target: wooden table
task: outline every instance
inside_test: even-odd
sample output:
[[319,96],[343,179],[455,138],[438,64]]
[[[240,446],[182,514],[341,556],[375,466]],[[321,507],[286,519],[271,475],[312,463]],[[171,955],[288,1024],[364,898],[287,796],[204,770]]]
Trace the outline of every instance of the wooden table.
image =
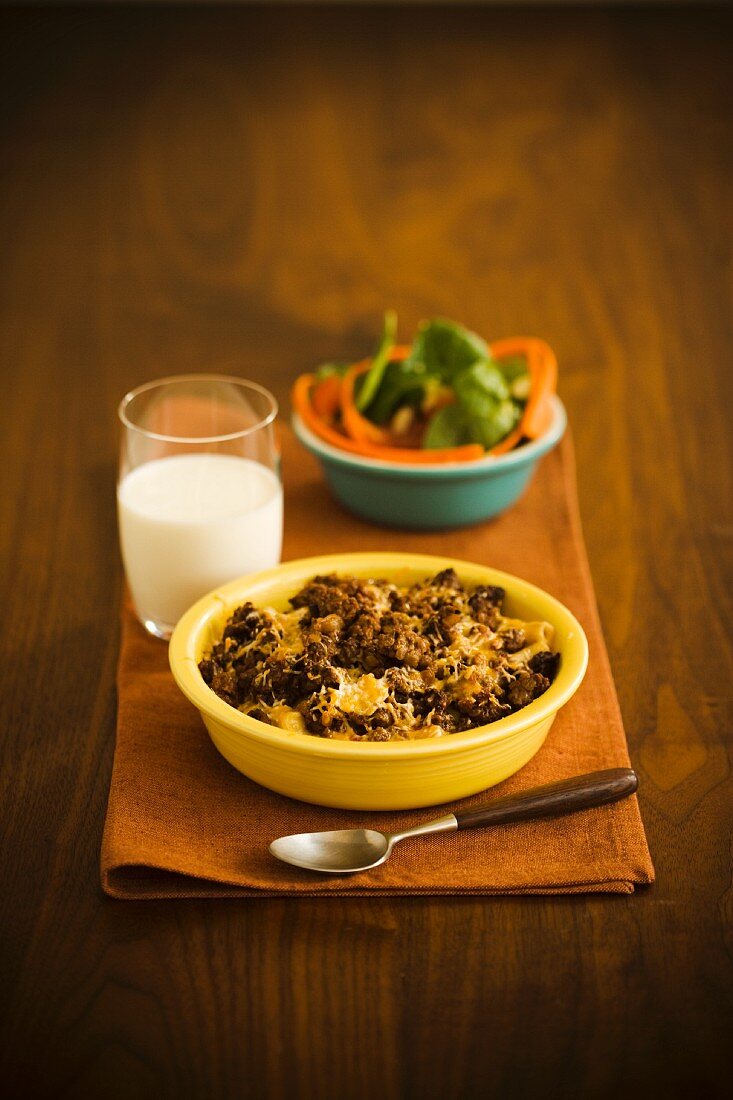
[[[732,495],[730,278],[733,78],[730,11],[500,12],[493,10],[229,10],[3,11],[2,400],[0,529],[3,589],[3,992],[7,1095],[83,1097],[581,1097],[722,1095],[730,1065],[732,952],[730,721]],[[355,356],[372,346],[386,305],[397,308],[404,336],[423,317],[444,313],[493,337],[532,330],[556,346],[578,451],[581,501],[590,558],[658,877],[655,887],[627,898],[192,901],[132,904],[105,899],[98,885],[98,855],[114,746],[119,567],[114,514],[116,403],[125,390],[153,376],[206,369],[254,376],[285,399],[290,378],[323,358]]]

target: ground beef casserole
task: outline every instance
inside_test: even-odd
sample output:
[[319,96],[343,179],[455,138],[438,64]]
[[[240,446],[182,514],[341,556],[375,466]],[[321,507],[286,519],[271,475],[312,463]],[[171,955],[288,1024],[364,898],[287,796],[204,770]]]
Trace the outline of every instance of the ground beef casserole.
[[226,624],[222,639],[199,665],[204,680],[225,702],[261,721],[290,730],[355,741],[388,741],[440,736],[485,725],[526,706],[548,688],[558,669],[559,654],[552,651],[553,631],[549,623],[514,620],[503,615],[504,590],[494,586],[463,587],[454,569],[447,569],[430,579],[406,589],[386,581],[335,575],[316,576],[289,600],[293,610],[281,612],[247,603],[236,609]]

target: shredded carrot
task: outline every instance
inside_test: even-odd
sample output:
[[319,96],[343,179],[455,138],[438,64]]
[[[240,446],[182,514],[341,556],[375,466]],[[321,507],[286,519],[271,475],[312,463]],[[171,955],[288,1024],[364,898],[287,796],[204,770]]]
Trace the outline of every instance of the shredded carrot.
[[525,408],[522,423],[524,435],[531,439],[538,438],[547,428],[548,416],[551,412],[551,399],[557,388],[557,361],[553,350],[543,340],[533,340],[530,358],[531,388],[529,399]]
[[523,438],[536,439],[548,429],[552,414],[551,397],[555,393],[557,380],[557,362],[554,352],[544,340],[528,337],[517,337],[496,341],[491,346],[492,355],[497,359],[517,355],[526,356],[530,378],[530,394],[521,419],[514,430],[488,452],[493,455],[503,454],[513,449]]
[[307,427],[326,441],[338,446],[348,443],[342,435],[316,413],[311,400],[311,391],[316,381],[314,373],[306,373],[297,377],[291,392],[291,399],[293,407]]
[[350,367],[343,378],[340,393],[340,402],[342,422],[345,431],[350,438],[356,442],[367,444],[388,445],[390,441],[390,436],[388,432],[371,421],[360,413],[356,406],[355,399],[355,383],[357,378],[368,371],[370,367],[370,360],[366,359]]
[[[362,414],[357,407],[355,397],[356,379],[370,370],[371,360],[365,359],[351,367],[343,377],[339,393],[342,424],[347,435],[356,442],[387,446],[394,442],[388,430],[380,427]],[[388,361],[400,361],[408,357],[411,350],[410,346],[396,345],[389,351]]]
[[315,381],[314,374],[303,374],[296,379],[291,395],[294,408],[305,424],[317,436],[333,446],[349,453],[372,458],[418,465],[448,462],[472,461],[485,456],[484,448],[479,444],[470,444],[458,447],[439,450],[425,450],[414,448],[402,448],[359,442],[344,436],[316,413],[311,398],[311,391]]
[[479,444],[466,444],[457,447],[431,450],[407,447],[383,447],[379,446],[365,447],[360,452],[363,456],[388,461],[403,462],[407,464],[427,465],[437,463],[443,463],[473,461],[485,457],[486,452],[483,446]]
[[392,347],[389,357],[389,362],[395,362],[402,361],[409,357],[412,349],[410,345],[396,345]]
[[312,394],[312,405],[318,415],[324,418],[330,418],[334,416],[340,407],[340,399],[342,379],[338,374],[334,373],[327,376],[317,383]]

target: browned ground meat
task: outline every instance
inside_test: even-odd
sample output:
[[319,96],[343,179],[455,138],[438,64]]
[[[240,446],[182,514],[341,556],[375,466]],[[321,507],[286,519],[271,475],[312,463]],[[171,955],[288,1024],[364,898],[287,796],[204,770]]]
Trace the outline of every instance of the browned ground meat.
[[333,575],[316,576],[291,598],[292,611],[284,613],[246,603],[235,610],[227,622],[221,639],[199,664],[203,680],[227,703],[271,724],[283,724],[283,714],[303,729],[319,736],[381,741],[457,732],[488,724],[527,705],[548,688],[558,671],[560,656],[548,648],[546,624],[523,623],[503,616],[504,590],[493,585],[465,589],[453,568],[408,589],[388,582]]

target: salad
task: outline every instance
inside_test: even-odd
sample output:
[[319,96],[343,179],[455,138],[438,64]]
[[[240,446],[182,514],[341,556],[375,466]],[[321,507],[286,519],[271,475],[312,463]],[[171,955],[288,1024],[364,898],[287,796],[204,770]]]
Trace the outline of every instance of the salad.
[[329,363],[297,378],[292,392],[293,406],[301,419],[318,437],[350,453],[393,461],[426,463],[466,461],[502,454],[542,435],[549,428],[557,379],[557,361],[550,347],[540,339],[523,336],[489,343],[455,322],[439,318],[421,323],[411,345],[398,345],[396,313],[387,311],[381,340],[373,357],[353,364]]

